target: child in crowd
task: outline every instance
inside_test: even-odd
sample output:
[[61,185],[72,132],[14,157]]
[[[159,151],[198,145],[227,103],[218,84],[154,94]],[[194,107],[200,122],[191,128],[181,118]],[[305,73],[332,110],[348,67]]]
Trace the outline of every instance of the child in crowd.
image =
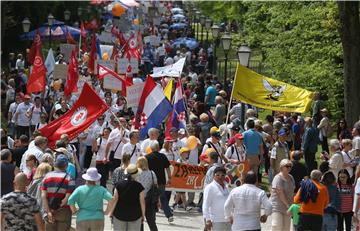
[[[174,204],[174,208],[177,204],[179,207],[180,201],[180,199],[182,203],[185,210],[188,211],[192,208],[189,207],[189,209],[186,204],[186,196],[185,192],[176,192],[175,202]],[[188,148],[184,147],[180,149],[180,157],[177,161],[177,162],[185,164],[189,164],[188,158],[189,158],[190,151]]]
[[300,204],[292,204],[287,211],[287,214],[291,216],[292,216],[293,222],[294,230],[297,230],[297,226],[299,221],[299,216]]

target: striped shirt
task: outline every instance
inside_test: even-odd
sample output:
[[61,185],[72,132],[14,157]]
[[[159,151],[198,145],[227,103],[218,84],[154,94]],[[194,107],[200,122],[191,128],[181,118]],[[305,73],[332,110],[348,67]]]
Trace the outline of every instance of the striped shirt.
[[[75,187],[75,181],[71,179],[71,175],[67,175],[62,185],[61,184],[62,181],[65,176],[65,172],[57,170],[47,173],[43,181],[40,189],[46,191],[47,191],[47,198],[49,202],[51,200],[50,199],[55,197],[60,198],[64,198],[66,195],[66,193],[71,193],[74,191]],[[55,193],[60,185],[61,185],[57,193]],[[69,206],[65,206],[63,207],[67,207]]]
[[353,203],[354,191],[354,187],[351,185],[339,185],[338,187],[340,195],[341,204],[340,208],[340,212],[343,213],[351,212],[352,211]]

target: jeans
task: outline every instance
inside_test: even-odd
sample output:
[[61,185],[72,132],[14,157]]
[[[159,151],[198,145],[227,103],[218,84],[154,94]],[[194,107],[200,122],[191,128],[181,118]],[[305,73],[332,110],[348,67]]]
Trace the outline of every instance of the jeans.
[[141,218],[138,219],[134,221],[125,221],[119,220],[114,217],[113,218],[113,226],[115,231],[139,231],[141,227]]
[[[156,223],[156,204],[152,204],[147,201],[146,200],[145,213],[146,221],[147,221],[150,231],[158,231],[158,229]],[[143,231],[144,229],[143,223],[140,230]]]
[[322,231],[336,231],[337,229],[337,214],[324,213],[323,218]]
[[311,214],[300,214],[299,219],[298,227],[297,231],[320,231],[322,227],[323,219],[321,215]]
[[344,229],[344,221],[345,219],[345,223],[346,231],[351,231],[352,220],[353,212],[348,212],[346,213],[338,213],[338,223],[337,230],[340,231],[340,230],[343,231]]
[[109,165],[107,164],[101,163],[97,163],[96,166],[97,169],[99,174],[101,174],[100,185],[104,187],[105,188],[106,188],[106,184],[109,176]]
[[166,217],[168,218],[173,216],[173,215],[169,206],[169,203],[166,197],[165,190],[165,185],[159,185],[160,196],[160,200],[161,206],[164,212]]
[[317,168],[315,161],[315,153],[310,152],[306,151],[304,153],[306,167],[307,167],[308,174],[310,175],[311,171]]
[[92,159],[93,154],[92,149],[92,147],[90,146],[86,146],[86,149],[84,163],[84,168],[87,169],[90,167]]

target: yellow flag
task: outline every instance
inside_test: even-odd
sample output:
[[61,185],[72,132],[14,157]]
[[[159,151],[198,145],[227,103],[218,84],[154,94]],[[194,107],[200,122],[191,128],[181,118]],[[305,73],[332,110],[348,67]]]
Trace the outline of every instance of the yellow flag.
[[273,79],[261,75],[239,64],[237,66],[232,94],[233,98],[260,108],[268,109],[276,111],[294,112],[303,113],[309,110],[313,97],[313,92]]
[[164,93],[168,100],[171,102],[171,97],[172,89],[173,79],[170,79],[167,84],[165,88],[164,89]]

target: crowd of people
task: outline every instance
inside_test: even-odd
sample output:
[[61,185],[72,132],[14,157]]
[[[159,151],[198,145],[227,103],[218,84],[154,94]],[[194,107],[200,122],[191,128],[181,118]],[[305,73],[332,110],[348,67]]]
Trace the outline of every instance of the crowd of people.
[[[1,128],[1,222],[6,230],[70,230],[72,221],[72,215],[76,215],[76,230],[104,230],[104,215],[112,217],[113,230],[143,230],[145,219],[151,231],[157,230],[156,213],[162,210],[170,224],[174,222],[174,211],[182,209],[187,212],[194,210],[202,212],[204,220],[203,230],[261,230],[261,224],[271,215],[271,229],[275,231],[290,230],[291,220],[295,230],[349,230],[359,223],[360,193],[360,120],[349,128],[344,119],[338,121],[336,135],[329,119],[329,113],[319,93],[315,94],[311,116],[307,117],[297,113],[272,112],[261,121],[257,108],[238,102],[229,102],[231,86],[223,85],[213,73],[213,49],[203,44],[192,50],[186,47],[171,47],[170,40],[182,36],[194,37],[193,29],[164,31],[159,27],[147,27],[146,33],[158,35],[163,42],[157,46],[145,45],[138,78],[144,78],[154,66],[171,65],[182,57],[186,58],[186,64],[180,78],[187,107],[186,128],[171,128],[166,136],[164,124],[148,129],[148,138],[140,141],[140,132],[132,127],[135,112],[127,103],[121,91],[116,92],[103,88],[102,83],[91,73],[87,72],[85,59],[81,58],[82,77],[77,84],[80,90],[86,79],[110,108],[89,127],[72,140],[64,133],[51,150],[48,146],[48,140],[38,130],[66,113],[77,99],[76,93],[69,98],[63,96],[64,85],[56,89],[52,80],[44,92],[26,94],[26,63],[20,53],[16,62],[13,53],[9,62],[9,69],[2,77],[2,112],[7,111],[8,126]],[[207,167],[203,191],[199,193],[181,191],[171,192],[165,188],[171,181],[170,161]],[[243,173],[236,187],[230,187],[226,179],[230,166],[236,166],[245,165]],[[190,136],[196,136],[198,145],[190,150],[187,141]],[[259,185],[268,179],[270,197]],[[321,148],[320,160],[316,158],[319,144]],[[56,57],[57,62],[63,62],[60,52]],[[164,23],[171,21],[171,16],[163,17]],[[194,194],[199,194],[197,203]],[[174,203],[170,204],[173,193]]]

